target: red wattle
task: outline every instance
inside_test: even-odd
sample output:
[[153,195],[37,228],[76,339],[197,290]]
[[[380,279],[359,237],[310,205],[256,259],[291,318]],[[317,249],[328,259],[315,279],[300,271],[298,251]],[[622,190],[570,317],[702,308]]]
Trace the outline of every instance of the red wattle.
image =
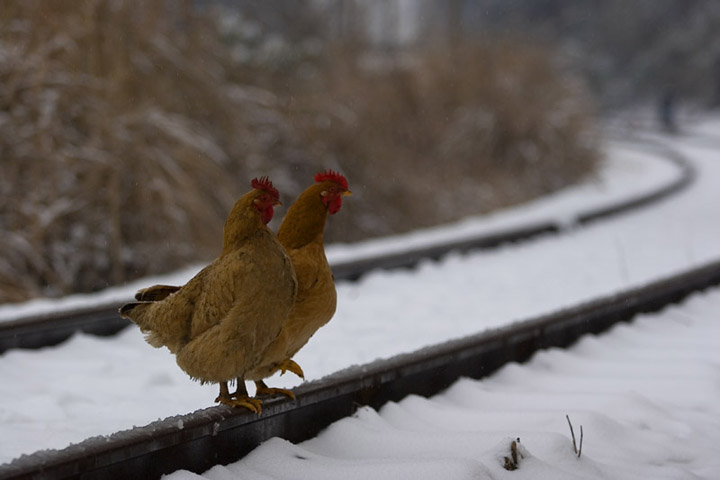
[[331,215],[337,213],[341,208],[342,200],[340,196],[338,195],[330,200],[328,204],[328,211]]
[[272,219],[274,214],[274,210],[272,206],[268,206],[270,207],[267,207],[261,211],[261,218],[264,224],[268,224]]

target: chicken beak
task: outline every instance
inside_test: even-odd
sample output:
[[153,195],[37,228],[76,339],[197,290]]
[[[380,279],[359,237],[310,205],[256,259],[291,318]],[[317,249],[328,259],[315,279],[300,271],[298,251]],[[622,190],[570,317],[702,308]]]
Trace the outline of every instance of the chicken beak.
[[342,196],[351,196],[352,194],[352,192],[350,190],[346,190],[342,192]]
[[282,206],[282,202],[281,204],[280,200],[277,200],[274,204],[274,206]]

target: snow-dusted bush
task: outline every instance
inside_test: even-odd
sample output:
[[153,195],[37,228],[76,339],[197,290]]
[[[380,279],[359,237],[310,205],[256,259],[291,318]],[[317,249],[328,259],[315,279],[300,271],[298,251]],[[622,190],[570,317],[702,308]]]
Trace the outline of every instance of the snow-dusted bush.
[[352,199],[347,202],[348,213],[333,219],[329,229],[357,232],[359,227],[371,234],[395,233],[489,211],[548,193],[579,179],[593,170],[598,155],[589,102],[577,80],[561,72],[549,51],[509,41],[480,44],[464,44],[454,48],[426,49],[390,55],[354,54],[346,49],[335,52],[331,68],[315,96],[296,103],[291,116],[325,164],[340,163],[353,182],[361,184],[362,203]]
[[16,301],[35,296],[95,290],[140,276],[170,270],[188,263],[212,258],[219,251],[222,226],[229,208],[255,175],[270,175],[288,205],[319,169],[334,168],[347,174],[355,195],[330,223],[326,239],[350,241],[449,220],[541,194],[579,178],[591,168],[593,153],[587,141],[584,106],[576,100],[578,90],[558,74],[547,57],[513,44],[457,52],[414,52],[405,56],[370,56],[362,49],[333,49],[310,29],[296,29],[291,39],[285,30],[238,15],[196,9],[196,2],[89,0],[82,2],[47,2],[43,0],[5,0],[0,9],[0,301]]
[[249,188],[249,179],[255,174],[273,174],[276,168],[268,156],[277,133],[286,127],[273,109],[275,94],[231,82],[226,79],[224,47],[214,33],[216,26],[190,9],[189,3],[94,0],[83,2],[47,2],[41,1],[2,2],[0,23],[3,33],[0,44],[0,205],[0,301],[96,289],[140,275],[175,268],[198,258],[208,258],[220,244],[219,236],[229,205]]

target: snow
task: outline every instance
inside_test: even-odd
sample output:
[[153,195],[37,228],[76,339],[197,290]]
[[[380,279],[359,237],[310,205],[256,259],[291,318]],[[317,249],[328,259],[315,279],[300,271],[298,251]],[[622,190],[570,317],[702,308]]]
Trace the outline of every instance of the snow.
[[[541,352],[527,367],[511,366],[477,385],[464,379],[433,400],[412,397],[374,412],[367,409],[332,426],[322,436],[296,447],[276,438],[252,453],[239,468],[258,471],[256,478],[326,476],[368,477],[419,478],[434,476],[496,478],[506,474],[496,462],[508,453],[510,440],[519,437],[528,454],[514,474],[516,478],[687,478],[690,471],[702,478],[717,478],[720,470],[707,451],[717,444],[718,357],[705,345],[718,335],[704,316],[694,317],[692,301],[689,314],[681,313],[649,343],[663,345],[661,358],[646,362],[659,351],[632,347],[639,334],[654,334],[654,326],[667,321],[644,320],[615,330],[608,340],[589,337],[572,350]],[[720,188],[720,169],[715,146],[690,136],[665,139],[688,157],[699,172],[696,184],[658,205],[595,224],[490,251],[449,255],[440,262],[425,262],[415,269],[371,273],[358,282],[338,284],[338,312],[295,358],[311,380],[352,365],[365,363],[554,310],[720,259]],[[148,347],[137,329],[129,328],[111,339],[78,334],[60,346],[34,351],[12,350],[0,357],[0,463],[39,449],[61,448],[73,442],[207,407],[217,395],[216,387],[191,382],[166,350]],[[610,143],[605,167],[599,179],[534,203],[485,218],[464,221],[452,226],[357,246],[343,245],[329,248],[329,258],[337,260],[451,236],[455,237],[534,219],[552,218],[565,223],[576,211],[651,189],[674,179],[678,169],[624,144]],[[77,296],[57,302],[47,300],[0,308],[2,318],[128,298],[135,289],[157,282],[181,283],[198,270],[195,266],[175,275],[145,280],[95,296]],[[586,431],[583,458],[573,458],[564,414]],[[300,383],[288,374],[270,379],[269,385],[291,387]],[[655,367],[676,372],[672,379],[663,381]],[[209,478],[234,478],[218,466]],[[682,341],[677,349],[667,349],[668,339]],[[181,471],[174,478],[197,478]],[[703,124],[703,135],[716,131]],[[349,440],[341,435],[347,430],[353,432]],[[312,460],[295,459],[296,452]],[[599,362],[612,368],[601,371]]]
[[[603,166],[594,178],[582,184],[564,189],[556,193],[527,204],[501,210],[490,215],[471,217],[455,223],[421,230],[402,235],[349,244],[327,245],[326,254],[331,264],[365,258],[379,253],[401,252],[407,249],[433,245],[449,241],[456,241],[528,225],[549,222],[564,226],[572,226],[573,220],[578,214],[609,204],[620,202],[651,193],[675,181],[681,173],[676,164],[658,158],[656,154],[636,147],[632,142],[608,142]],[[153,284],[183,284],[198,272],[204,265],[195,265],[171,274],[147,278],[92,294],[79,294],[56,299],[36,299],[20,304],[0,305],[0,321],[63,311],[69,311],[99,304],[119,304],[128,301],[138,289]]]
[[[441,394],[429,399],[411,395],[397,403],[388,403],[377,412],[365,406],[354,415],[334,423],[315,438],[296,445],[278,438],[269,440],[240,461],[226,466],[216,466],[201,476],[182,471],[164,477],[168,480],[205,479],[370,479],[536,479],[655,479],[717,478],[720,468],[717,446],[720,439],[720,407],[717,402],[720,391],[720,327],[716,313],[720,308],[720,288],[710,293],[696,295],[680,306],[672,306],[661,313],[637,317],[631,325],[621,324],[602,336],[585,336],[569,350],[554,349],[538,352],[526,365],[509,364],[489,378],[479,381],[463,378]],[[503,466],[512,441],[519,438],[521,455],[517,471],[506,471]],[[577,440],[583,427],[582,456],[575,455],[566,415],[571,419]]]
[[579,214],[604,206],[634,199],[651,193],[674,182],[682,172],[675,163],[659,160],[656,152],[638,148],[634,143],[616,142],[606,143],[604,165],[593,179],[577,186],[570,187],[527,204],[505,209],[486,215],[467,218],[454,224],[425,229],[402,235],[371,240],[351,245],[330,245],[325,249],[330,263],[348,261],[379,253],[401,252],[410,249],[466,239],[524,226],[543,223],[551,223],[564,227],[572,227],[575,219]]

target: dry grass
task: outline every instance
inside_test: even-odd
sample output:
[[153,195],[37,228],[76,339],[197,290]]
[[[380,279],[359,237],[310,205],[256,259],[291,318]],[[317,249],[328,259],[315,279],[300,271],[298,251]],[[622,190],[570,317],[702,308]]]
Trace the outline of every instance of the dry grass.
[[288,112],[316,158],[324,164],[340,164],[360,190],[362,197],[347,202],[353,214],[333,219],[329,230],[334,233],[361,231],[363,236],[387,234],[440,223],[518,203],[551,191],[578,180],[592,170],[598,153],[591,132],[589,107],[578,84],[560,74],[548,52],[512,42],[465,47],[456,51],[420,51],[398,63],[379,58],[357,62],[355,56],[344,51],[336,52],[330,71],[314,97],[305,97]]
[[171,270],[189,262],[211,258],[219,250],[222,225],[228,209],[255,175],[270,175],[288,203],[320,168],[336,168],[347,174],[355,194],[328,226],[328,240],[353,240],[425,226],[527,199],[578,179],[592,169],[595,153],[588,139],[587,113],[577,89],[558,74],[547,54],[511,44],[469,48],[449,57],[446,52],[417,52],[408,64],[370,68],[368,58],[347,50],[328,49],[309,60],[300,54],[281,66],[238,61],[232,54],[237,46],[220,36],[211,18],[193,13],[190,2],[99,0],[60,2],[5,0],[0,7],[0,302],[100,289],[139,276]]
[[215,27],[168,2],[131,2],[96,0],[80,2],[3,2],[0,77],[0,155],[0,187],[4,201],[0,211],[0,228],[5,232],[0,240],[0,300],[16,300],[41,294],[48,295],[96,289],[136,276],[178,267],[193,259],[209,257],[217,246],[225,215],[240,191],[246,190],[252,171],[245,157],[267,149],[257,135],[257,120],[267,108],[261,96],[243,95],[243,88],[225,81],[221,45],[203,33]]

